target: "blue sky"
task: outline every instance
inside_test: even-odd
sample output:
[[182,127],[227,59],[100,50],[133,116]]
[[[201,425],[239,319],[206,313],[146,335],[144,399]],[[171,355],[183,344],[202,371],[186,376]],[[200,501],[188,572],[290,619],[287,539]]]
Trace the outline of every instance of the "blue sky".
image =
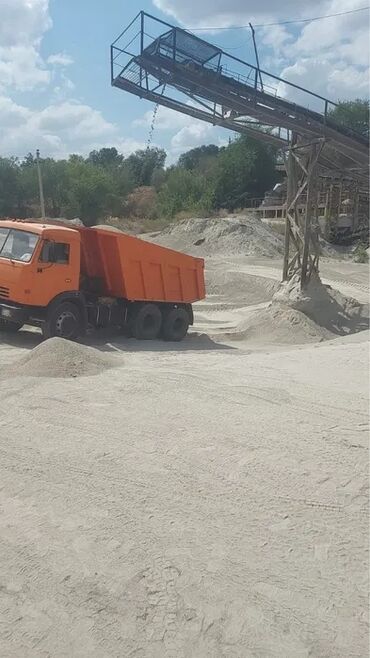
[[[51,5],[51,14],[53,21],[53,28],[45,35],[42,46],[42,51],[45,57],[54,52],[67,52],[75,62],[68,75],[76,86],[75,94],[82,102],[99,107],[109,121],[118,122],[125,128],[128,122],[132,121],[141,110],[137,101],[128,94],[121,94],[110,86],[110,56],[109,45],[137,13],[137,3],[131,0],[109,0],[105,2],[101,0],[52,0]],[[153,3],[142,1],[141,8],[149,11],[153,10]]]
[[[182,26],[198,28],[211,26],[226,28],[234,25],[261,24],[292,18],[304,18],[351,10],[364,6],[363,0],[319,0],[307,6],[298,0],[283,0],[279,4],[272,0],[197,0],[142,0],[139,5],[131,0],[0,0],[0,155],[22,155],[39,147],[44,155],[65,157],[72,152],[87,153],[93,148],[114,145],[125,154],[146,145],[153,105],[110,86],[109,45],[140,9]],[[368,13],[360,12],[323,21],[256,29],[262,67],[333,99],[366,96],[368,87]],[[229,133],[160,107],[153,139],[154,144],[167,148],[172,163],[183,151],[203,143],[223,143],[229,138]],[[222,29],[198,34],[228,50],[233,55],[255,62],[249,30]]]

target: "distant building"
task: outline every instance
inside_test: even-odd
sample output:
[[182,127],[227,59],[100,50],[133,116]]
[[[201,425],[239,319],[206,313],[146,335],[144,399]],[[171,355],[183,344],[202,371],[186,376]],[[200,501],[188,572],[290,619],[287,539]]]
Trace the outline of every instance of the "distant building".
[[[318,214],[317,219],[322,233],[325,238],[333,242],[342,242],[343,240],[368,239],[369,223],[369,191],[361,188],[357,182],[344,178],[338,178],[320,177],[318,191]],[[271,191],[267,192],[258,209],[262,220],[270,223],[275,222],[282,222],[286,216],[287,182],[285,178],[281,183],[277,183]],[[306,195],[302,194],[299,200],[298,211],[303,213],[306,201]]]

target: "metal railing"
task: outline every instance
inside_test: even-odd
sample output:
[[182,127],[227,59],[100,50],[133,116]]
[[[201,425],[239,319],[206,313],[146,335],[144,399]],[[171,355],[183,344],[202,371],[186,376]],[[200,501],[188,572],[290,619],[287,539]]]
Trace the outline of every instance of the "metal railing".
[[143,54],[146,48],[156,40],[160,43],[160,39],[164,36],[163,27],[173,32],[173,42],[165,41],[169,59],[176,61],[181,54],[177,46],[177,35],[185,35],[195,44],[200,44],[204,47],[213,46],[219,57],[218,63],[208,62],[203,63],[205,69],[220,73],[241,84],[245,84],[276,98],[281,98],[296,108],[297,104],[292,100],[287,100],[294,98],[294,91],[299,93],[299,106],[312,110],[324,117],[338,104],[295,83],[290,82],[255,65],[244,61],[226,52],[186,30],[173,25],[142,10],[121,33],[111,45],[111,74],[112,82],[120,75],[124,76],[125,65],[122,65],[123,56],[130,58],[135,58]]

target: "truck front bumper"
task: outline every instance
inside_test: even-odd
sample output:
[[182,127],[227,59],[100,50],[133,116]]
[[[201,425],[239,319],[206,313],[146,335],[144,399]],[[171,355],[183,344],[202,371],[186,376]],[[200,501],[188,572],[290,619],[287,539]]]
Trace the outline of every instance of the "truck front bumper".
[[0,318],[6,321],[11,322],[23,324],[25,323],[29,317],[29,310],[23,307],[5,303],[0,301]]

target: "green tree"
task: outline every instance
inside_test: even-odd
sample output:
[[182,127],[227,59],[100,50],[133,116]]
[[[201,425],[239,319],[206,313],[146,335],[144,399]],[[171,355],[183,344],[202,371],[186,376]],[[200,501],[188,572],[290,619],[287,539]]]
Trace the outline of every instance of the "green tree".
[[199,169],[202,161],[207,161],[210,159],[215,159],[219,152],[219,147],[215,145],[211,144],[212,145],[204,145],[190,150],[186,152],[180,156],[178,162],[178,166],[183,168],[189,170]]
[[154,186],[157,191],[158,191],[166,180],[167,176],[166,172],[164,169],[156,168],[153,172],[151,178],[151,185]]
[[337,106],[330,112],[330,118],[339,124],[348,127],[366,137],[369,137],[369,101],[366,99],[357,99],[353,101],[339,101]]
[[7,216],[16,216],[16,211],[18,207],[19,195],[19,169],[17,161],[15,158],[0,158],[0,215]]
[[197,173],[180,168],[174,167],[169,173],[166,181],[161,188],[158,197],[158,201],[157,205],[159,213],[167,217],[172,217],[177,213],[184,210],[195,211],[202,211],[207,212],[212,209],[214,202],[214,192],[213,183]]
[[113,182],[110,176],[100,168],[94,166],[88,162],[75,160],[70,162],[68,171],[69,177],[69,186],[68,201],[66,205],[66,216],[71,217],[78,216],[86,225],[90,226],[96,224],[98,219],[106,214],[109,203],[110,196],[114,193],[114,187]]
[[36,160],[32,154],[28,154],[19,166],[19,191],[18,195],[19,199],[19,217],[36,216],[40,216],[40,209],[39,190],[37,170]]
[[247,204],[248,200],[255,198],[262,198],[267,190],[271,188],[277,180],[276,163],[276,154],[274,149],[255,139],[244,136],[240,136],[226,147],[218,156],[215,177],[215,202],[217,207],[223,207],[232,210]]
[[95,150],[91,151],[87,159],[91,164],[105,168],[117,168],[121,166],[124,160],[124,156],[118,153],[117,149],[114,147],[106,147],[99,150]]
[[69,167],[69,163],[65,160],[56,161],[51,158],[42,159],[40,164],[42,173],[46,212],[50,217],[62,217],[65,206],[68,202],[68,190],[70,186]]
[[143,150],[139,150],[129,156],[126,160],[126,165],[129,169],[136,186],[144,185],[148,187],[151,183],[152,176],[155,170],[163,169],[166,158],[166,152],[162,149],[156,147]]

